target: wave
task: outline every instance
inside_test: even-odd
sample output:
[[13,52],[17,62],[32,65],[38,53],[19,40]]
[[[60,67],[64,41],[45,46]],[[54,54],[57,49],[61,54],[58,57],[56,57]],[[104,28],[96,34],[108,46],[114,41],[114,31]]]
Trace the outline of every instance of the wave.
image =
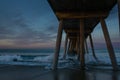
[[20,57],[22,56],[14,55],[1,55],[0,57],[0,61],[7,62],[19,60],[24,60]]
[[[26,59],[21,56],[17,55],[1,55],[0,58],[0,64],[4,64],[15,65],[19,65],[34,66],[44,66],[46,70],[47,69],[50,69],[52,66],[53,58],[53,54],[49,55],[43,56],[35,56],[31,59],[30,57],[30,59],[28,58]],[[96,67],[94,68],[102,68],[109,67],[107,68],[111,67],[111,63],[109,57],[102,54],[102,55],[99,54],[98,60],[100,61],[96,61],[91,54],[85,54],[85,62],[87,67],[89,68],[93,67],[92,68]],[[65,59],[62,58],[62,55],[60,55],[58,64],[58,68],[66,68],[79,67],[80,65],[80,63],[78,59],[77,60],[77,56],[67,56],[67,58]],[[119,66],[120,64],[120,57],[116,57],[119,58],[118,61]]]

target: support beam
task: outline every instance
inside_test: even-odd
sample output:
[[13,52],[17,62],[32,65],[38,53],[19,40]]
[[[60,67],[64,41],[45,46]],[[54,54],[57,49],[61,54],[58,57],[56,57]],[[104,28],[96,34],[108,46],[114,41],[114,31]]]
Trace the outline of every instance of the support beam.
[[66,33],[65,45],[64,46],[64,50],[63,59],[66,59],[66,55],[67,49],[68,45],[67,47],[68,41],[68,37]]
[[84,19],[80,19],[80,59],[81,65],[81,69],[85,69],[85,62],[84,49]]
[[69,51],[69,55],[70,54],[73,46],[72,45],[73,43],[71,39],[70,41]]
[[73,47],[73,40],[71,40],[71,46],[70,50],[72,53]]
[[80,60],[80,38],[78,34],[77,41],[77,51],[78,55],[77,59]]
[[68,43],[68,48],[67,53],[69,54],[70,51],[71,41],[70,39]]
[[78,55],[78,40],[76,38],[76,44],[75,42],[76,46],[75,47],[77,55]]
[[105,39],[107,47],[111,61],[112,65],[114,70],[117,70],[118,66],[117,65],[115,54],[113,48],[110,38],[106,24],[104,19],[102,18],[100,19],[101,25]]
[[59,23],[58,34],[57,34],[56,47],[53,61],[53,66],[52,67],[54,70],[57,69],[58,61],[60,49],[62,37],[63,27],[62,23],[63,23],[62,19]]
[[[69,34],[70,33],[76,34],[74,33],[79,34],[79,29],[74,29],[76,30],[70,29],[66,29],[65,32]],[[85,33],[91,33],[93,31],[91,29],[87,29],[86,31],[85,29]],[[73,27],[74,27],[74,26],[73,25]]]
[[76,54],[76,52],[75,49],[76,51],[76,39],[74,39],[73,42],[73,52],[74,50]]
[[103,17],[107,17],[108,13],[109,12],[56,12],[56,16],[57,15],[59,19],[73,19],[71,18],[77,19],[86,18],[90,18]]
[[87,40],[85,38],[85,50],[87,54],[89,53],[88,49]]
[[91,34],[90,33],[89,37],[92,50],[93,57],[94,57],[97,62],[98,60],[95,54],[93,42]]

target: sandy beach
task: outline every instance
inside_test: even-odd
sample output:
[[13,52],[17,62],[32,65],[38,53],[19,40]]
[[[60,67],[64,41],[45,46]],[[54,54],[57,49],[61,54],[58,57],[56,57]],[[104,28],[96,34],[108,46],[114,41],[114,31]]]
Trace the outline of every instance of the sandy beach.
[[0,80],[120,80],[120,71],[104,70],[82,70],[75,68],[59,69],[55,71],[51,70],[45,70],[43,69],[39,66],[20,66],[0,65]]

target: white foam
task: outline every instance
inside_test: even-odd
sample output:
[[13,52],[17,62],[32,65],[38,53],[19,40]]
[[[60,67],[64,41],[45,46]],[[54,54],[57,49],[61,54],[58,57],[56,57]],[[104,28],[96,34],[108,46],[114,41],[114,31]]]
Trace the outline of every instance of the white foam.
[[0,57],[0,61],[7,62],[13,61],[16,60],[21,60],[23,59],[19,56],[15,55],[1,55]]
[[52,62],[53,58],[53,53],[52,55],[44,56],[39,56],[34,58],[33,61],[46,62]]
[[[29,60],[29,59],[27,60],[21,57],[22,56],[14,55],[1,55],[0,58],[0,64],[4,64],[19,65],[31,65],[35,66],[33,65],[37,66],[35,65],[45,66],[47,68],[51,68],[54,56],[54,54],[50,54],[50,55],[43,56],[39,56],[35,57],[34,58]],[[98,58],[99,62],[96,61],[93,57],[91,53],[89,54],[85,54],[85,63],[87,64],[91,63],[92,64],[111,64],[108,54],[107,56],[106,53],[100,53],[96,55]],[[77,56],[67,56],[66,59],[63,59],[63,55],[60,55],[59,58],[58,63],[58,67],[61,68],[73,66],[80,64],[79,60],[77,60]],[[117,56],[118,61],[119,60],[118,62],[120,63],[120,56]]]

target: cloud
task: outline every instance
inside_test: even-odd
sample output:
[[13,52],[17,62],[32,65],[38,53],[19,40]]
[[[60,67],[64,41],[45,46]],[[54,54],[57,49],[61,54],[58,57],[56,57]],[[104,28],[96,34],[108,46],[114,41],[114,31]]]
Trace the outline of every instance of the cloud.
[[[13,2],[10,1],[6,3],[6,1],[0,1],[1,2],[0,9],[0,40],[0,44],[4,41],[4,44],[0,45],[1,46],[12,47],[25,47],[29,46],[33,47],[38,46],[50,46],[52,43],[52,46],[55,42],[56,37],[57,33],[57,28],[59,28],[55,25],[57,25],[55,16],[50,8],[50,6],[44,4],[48,4],[47,2],[39,1],[40,0],[34,1],[33,0],[29,1],[29,0],[24,2],[14,0]],[[37,3],[37,1],[39,2],[41,3]],[[11,45],[8,45],[9,43]],[[29,2],[29,5],[28,3]],[[3,3],[5,4],[2,4]]]
[[[26,22],[24,18],[20,18],[22,17],[20,16],[16,19],[14,19],[14,16],[10,17],[8,16],[7,18],[6,16],[2,22],[0,22],[0,34],[1,34],[0,38],[2,38],[3,35],[5,39],[6,38],[8,38],[6,37],[10,38],[11,37],[12,39],[14,35],[17,35],[20,30],[22,31],[30,29],[26,27],[30,26],[26,23]],[[5,15],[4,14],[4,16],[5,16]],[[0,18],[0,20],[1,20],[1,19]],[[9,37],[8,37],[8,36],[9,36]]]
[[52,33],[57,33],[58,29],[59,28],[54,25],[50,25],[47,29],[47,31],[51,32]]
[[22,14],[17,14],[14,16],[10,17],[6,17],[6,19],[2,22],[6,23],[5,22],[7,23],[5,24],[0,23],[0,39],[7,39],[12,40],[14,44],[18,44],[20,45],[27,44],[38,43],[50,41],[53,36],[51,36],[51,34],[46,33],[48,32],[41,31],[41,32],[34,30],[34,27],[30,25],[28,21],[26,21],[25,17],[22,16]]

